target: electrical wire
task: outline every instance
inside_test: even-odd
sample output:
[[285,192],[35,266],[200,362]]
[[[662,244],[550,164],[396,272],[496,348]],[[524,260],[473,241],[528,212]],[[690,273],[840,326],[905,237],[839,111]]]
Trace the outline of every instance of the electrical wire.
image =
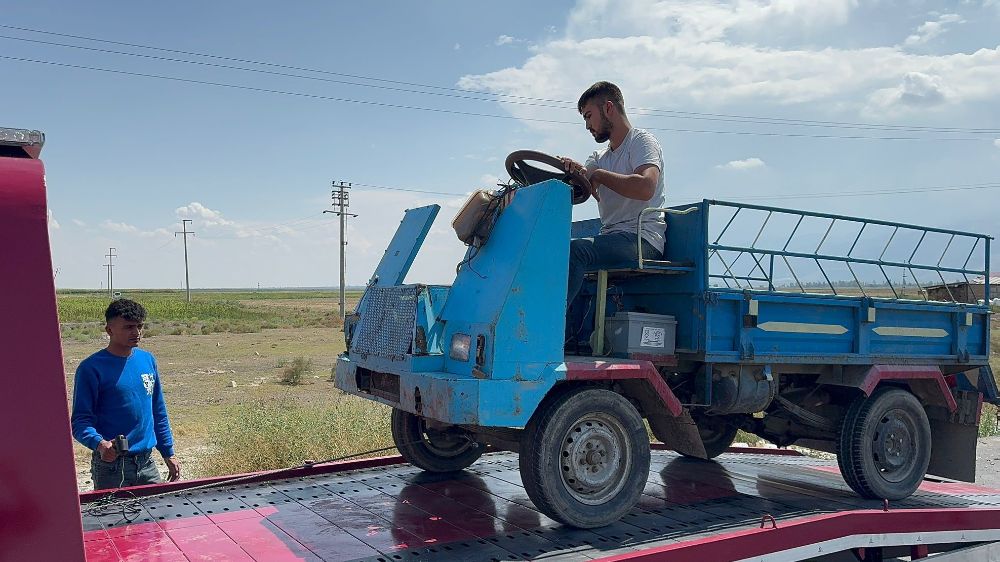
[[[578,126],[579,122],[486,113],[392,103],[292,91],[186,78],[157,74],[130,71],[5,55],[0,55],[0,59],[106,73],[171,81],[191,84],[212,86],[310,99],[348,103],[384,108],[400,109],[472,117],[480,117],[520,121]],[[737,136],[752,136],[852,140],[992,142],[990,138],[964,137],[877,136],[863,135],[845,135],[731,130],[697,129],[670,127],[645,127],[646,130],[679,133],[732,135]]]
[[[545,107],[577,107],[574,101],[518,95],[418,83],[283,64],[264,61],[159,47],[49,31],[10,25],[0,24],[0,28],[26,32],[184,55],[291,70],[404,86],[457,93],[468,99],[537,105]],[[778,125],[861,129],[868,130],[895,130],[911,132],[927,132],[981,134],[993,135],[1000,132],[998,128],[972,128],[882,124],[859,122],[815,120],[687,111],[640,107],[635,107],[632,111],[645,114],[682,118]],[[25,41],[131,56],[138,56],[194,64],[206,64],[202,62],[125,52],[106,50],[18,37],[0,36],[6,39]],[[388,89],[413,93],[434,95],[434,93],[409,89],[382,87]],[[258,69],[217,65],[221,67],[254,72],[267,72]],[[345,84],[369,87],[380,87],[376,85],[339,81]],[[468,94],[493,97],[493,99],[471,98]],[[300,78],[315,78],[301,75],[288,75]],[[559,104],[554,106],[545,104]]]
[[[919,193],[976,190],[1000,188],[1000,182],[985,182],[981,183],[914,187],[880,188],[867,190],[836,192],[827,192],[811,194],[796,193],[759,196],[740,196],[743,200],[768,200],[822,197],[841,197],[864,196]],[[354,186],[375,189],[459,197],[465,194],[424,190],[414,188],[377,185],[354,182]],[[683,199],[689,196],[682,194],[671,194],[672,199]],[[705,197],[704,193],[690,197],[701,199]]]
[[942,192],[976,190],[1000,188],[1000,183],[995,183],[971,184],[948,186],[934,186],[922,188],[893,188],[877,190],[834,192],[804,194],[800,193],[759,196],[739,196],[745,200],[780,200],[797,199],[843,197],[874,196],[885,195]]

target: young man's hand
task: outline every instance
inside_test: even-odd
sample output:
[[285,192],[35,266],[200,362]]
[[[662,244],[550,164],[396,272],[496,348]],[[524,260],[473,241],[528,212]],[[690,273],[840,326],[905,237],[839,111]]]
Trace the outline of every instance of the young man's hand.
[[97,447],[97,451],[101,459],[106,462],[111,462],[115,461],[118,455],[117,451],[114,446],[113,442],[106,440],[102,440]]
[[164,459],[165,463],[168,468],[168,481],[171,482],[176,481],[180,479],[181,471],[180,464],[175,455]]
[[600,201],[597,188],[600,184],[595,182],[593,177],[598,168],[590,169],[570,158],[566,157],[559,157],[563,164],[564,171],[572,174],[576,174],[588,179],[590,186],[591,194],[596,201]]

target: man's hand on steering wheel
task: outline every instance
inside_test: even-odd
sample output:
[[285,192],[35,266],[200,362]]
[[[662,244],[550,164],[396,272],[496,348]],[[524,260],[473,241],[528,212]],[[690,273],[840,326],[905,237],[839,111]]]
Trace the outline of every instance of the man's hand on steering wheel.
[[588,169],[583,165],[568,157],[557,157],[562,161],[564,170],[565,171],[570,174],[575,174],[587,178],[590,182],[590,192],[596,201],[600,201],[600,198],[598,194],[598,184],[592,180],[593,171]]
[[[564,160],[541,152],[530,150],[518,150],[509,154],[505,161],[505,167],[511,178],[520,185],[525,186],[553,179],[559,180],[569,185],[572,190],[571,202],[575,205],[585,202],[593,193],[588,177],[588,172],[584,167],[580,166],[569,171]],[[536,168],[527,162],[537,162],[550,167],[552,171]]]

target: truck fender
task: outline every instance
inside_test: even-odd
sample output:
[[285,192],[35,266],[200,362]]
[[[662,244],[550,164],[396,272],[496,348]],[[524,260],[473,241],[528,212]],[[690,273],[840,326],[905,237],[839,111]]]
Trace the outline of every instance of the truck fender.
[[638,405],[639,409],[648,420],[654,436],[668,447],[684,454],[701,458],[708,458],[696,424],[689,412],[685,409],[650,361],[609,362],[599,361],[571,361],[566,363],[566,381],[595,382],[611,383],[614,389]]
[[957,403],[939,367],[919,365],[873,365],[869,367],[845,367],[837,372],[829,372],[820,376],[816,382],[822,384],[860,389],[867,397],[882,383],[889,381],[907,385],[912,393],[918,397],[924,404],[944,407],[953,413],[957,408]]

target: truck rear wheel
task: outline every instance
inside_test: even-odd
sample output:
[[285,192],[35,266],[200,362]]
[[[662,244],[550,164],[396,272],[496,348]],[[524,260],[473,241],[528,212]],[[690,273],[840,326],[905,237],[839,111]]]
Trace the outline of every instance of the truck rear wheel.
[[574,390],[544,404],[533,416],[524,431],[519,459],[521,477],[528,495],[538,509],[550,517],[562,523],[583,528],[592,528],[607,525],[619,519],[635,505],[640,497],[647,481],[650,463],[649,439],[641,415],[625,397],[608,390],[591,388]]
[[424,470],[432,472],[450,472],[462,470],[473,464],[485,452],[485,448],[479,444],[463,430],[457,428],[445,431],[428,428],[424,418],[394,407],[391,418],[391,431],[394,443],[406,461]]
[[739,428],[729,420],[729,416],[719,416],[700,416],[695,419],[699,434],[704,445],[707,459],[715,458],[725,452],[733,444]]
[[849,407],[842,424],[838,444],[838,462],[843,476],[851,488],[865,498],[899,500],[907,497],[915,491],[926,474],[931,452],[931,436],[928,418],[920,402],[911,393],[899,388],[883,387],[875,390],[870,397],[859,397]]

